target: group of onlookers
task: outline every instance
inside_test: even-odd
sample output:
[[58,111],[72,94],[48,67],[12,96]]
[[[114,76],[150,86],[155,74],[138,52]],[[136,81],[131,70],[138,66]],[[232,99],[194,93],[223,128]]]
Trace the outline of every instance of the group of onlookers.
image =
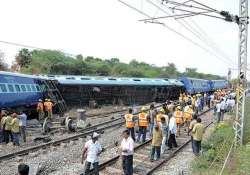
[[23,142],[26,142],[26,133],[27,115],[23,112],[18,112],[18,113],[6,111],[7,110],[1,110],[0,121],[0,143],[5,143],[7,144],[12,141],[13,145],[18,146],[20,145],[20,135],[22,136]]

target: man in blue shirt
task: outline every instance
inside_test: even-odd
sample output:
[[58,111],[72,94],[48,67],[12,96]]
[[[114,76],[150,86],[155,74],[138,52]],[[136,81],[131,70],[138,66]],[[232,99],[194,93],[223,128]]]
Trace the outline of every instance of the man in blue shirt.
[[20,123],[19,122],[20,129],[20,133],[22,137],[24,142],[26,142],[26,132],[27,120],[27,116],[24,112],[20,112],[20,115],[18,116]]

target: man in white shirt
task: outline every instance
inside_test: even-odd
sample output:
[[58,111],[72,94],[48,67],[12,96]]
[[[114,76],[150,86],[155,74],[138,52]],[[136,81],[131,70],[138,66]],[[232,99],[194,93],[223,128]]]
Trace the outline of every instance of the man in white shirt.
[[169,116],[169,128],[168,126],[169,130],[169,135],[168,144],[169,150],[172,149],[173,145],[175,147],[177,147],[176,137],[177,129],[176,120],[174,116],[170,113]]
[[18,117],[19,119],[20,133],[22,137],[24,142],[26,142],[26,130],[27,120],[27,116],[24,112],[20,112],[20,115]]
[[221,113],[220,117],[221,115],[220,119],[222,122],[224,118],[224,114],[226,111],[226,105],[224,97],[223,99],[222,97],[221,104],[220,110],[221,109],[220,111]]
[[91,164],[93,165],[94,173],[94,175],[99,175],[99,160],[98,158],[102,151],[102,148],[98,141],[99,134],[98,134],[94,132],[92,135],[92,139],[86,142],[83,150],[82,159],[82,165],[85,159],[86,159],[84,171],[85,171],[85,174],[88,174],[90,170]]
[[129,132],[130,131],[126,130],[124,131],[123,132],[123,140],[122,140],[120,148],[122,156],[122,163],[124,174],[125,175],[133,175],[133,159],[134,147],[134,143],[133,139],[129,136]]
[[219,123],[221,119],[221,104],[222,103],[218,102],[217,101],[216,108],[217,122]]

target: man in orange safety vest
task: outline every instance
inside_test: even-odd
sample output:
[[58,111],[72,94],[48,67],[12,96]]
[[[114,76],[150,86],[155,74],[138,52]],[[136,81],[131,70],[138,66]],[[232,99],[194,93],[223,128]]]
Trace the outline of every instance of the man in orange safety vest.
[[132,115],[133,109],[131,108],[129,108],[128,114],[125,114],[124,118],[125,116],[126,126],[126,127],[128,130],[130,134],[130,135],[135,142],[135,135],[134,131],[135,121],[133,114]]
[[143,142],[147,141],[146,140],[146,135],[147,129],[149,122],[149,118],[146,112],[148,110],[144,107],[142,107],[141,112],[140,114],[139,112],[138,119],[139,133],[138,135],[137,142],[140,142],[141,135],[142,137]]

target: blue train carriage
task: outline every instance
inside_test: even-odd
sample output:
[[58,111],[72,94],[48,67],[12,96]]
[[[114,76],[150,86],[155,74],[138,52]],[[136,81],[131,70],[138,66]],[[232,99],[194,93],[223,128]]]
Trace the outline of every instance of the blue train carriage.
[[4,109],[23,110],[34,109],[33,107],[36,105],[39,99],[44,97],[43,90],[43,81],[41,78],[34,76],[27,75],[15,73],[7,72],[0,71],[0,107],[1,109],[6,108]]
[[216,91],[216,90],[229,88],[229,84],[227,80],[212,80],[211,79],[210,84],[212,91]]
[[185,77],[180,77],[179,80],[183,83],[187,93],[190,94],[202,93],[209,92],[211,91],[211,87],[209,81],[209,80],[200,79]]

